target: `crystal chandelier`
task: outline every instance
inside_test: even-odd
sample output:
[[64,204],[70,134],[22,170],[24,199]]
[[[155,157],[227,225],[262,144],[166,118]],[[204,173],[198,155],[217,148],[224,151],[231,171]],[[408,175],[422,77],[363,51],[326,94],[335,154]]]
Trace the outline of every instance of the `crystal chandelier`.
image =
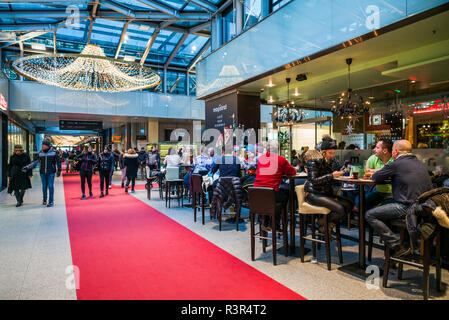
[[287,101],[286,105],[278,106],[276,110],[273,115],[273,121],[277,123],[281,123],[285,125],[291,125],[295,123],[299,123],[303,121],[304,115],[304,111],[299,109],[294,106],[294,100],[290,101],[289,84],[291,80],[290,78],[286,78],[287,88]]
[[358,117],[369,111],[369,107],[370,103],[368,100],[364,102],[363,97],[359,96],[359,101],[352,101],[352,93],[350,77],[350,66],[352,62],[352,58],[346,59],[346,63],[348,67],[348,87],[347,91],[342,93],[337,102],[333,105],[331,109],[337,116],[346,117],[350,119],[354,117]]
[[107,57],[102,49],[98,45],[87,44],[80,54],[46,54],[36,55],[20,58],[14,61],[12,65],[13,69],[19,74],[29,79],[46,84],[74,90],[99,91],[111,92],[130,91],[148,88],[158,85],[161,81],[161,77],[154,71],[150,68],[141,66],[135,63],[118,60]]

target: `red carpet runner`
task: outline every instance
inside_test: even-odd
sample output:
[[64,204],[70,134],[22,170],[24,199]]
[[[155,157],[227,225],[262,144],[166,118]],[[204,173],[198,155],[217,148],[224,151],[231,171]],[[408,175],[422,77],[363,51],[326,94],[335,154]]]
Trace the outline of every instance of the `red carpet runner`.
[[77,299],[193,299],[305,299],[299,295],[196,234],[129,194],[125,194],[122,188],[115,186],[110,191],[110,196],[99,199],[99,175],[94,175],[94,199],[80,200],[80,177],[73,175],[65,175],[63,180],[73,264],[80,269],[80,287],[77,291]]

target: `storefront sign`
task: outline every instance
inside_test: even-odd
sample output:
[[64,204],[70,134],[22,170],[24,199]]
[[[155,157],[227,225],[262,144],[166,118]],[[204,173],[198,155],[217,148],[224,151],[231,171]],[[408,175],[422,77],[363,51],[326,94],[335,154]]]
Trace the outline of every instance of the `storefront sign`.
[[225,128],[235,128],[237,121],[237,95],[234,94],[219,98],[209,102],[206,102],[206,113],[205,122],[206,129],[217,129],[223,133]]
[[147,136],[145,135],[136,135],[136,140],[141,141],[145,141],[147,140]]
[[0,92],[0,109],[6,111],[7,111],[8,107],[8,104],[4,96]]
[[122,139],[123,138],[119,135],[112,135],[112,142],[115,143],[121,143]]

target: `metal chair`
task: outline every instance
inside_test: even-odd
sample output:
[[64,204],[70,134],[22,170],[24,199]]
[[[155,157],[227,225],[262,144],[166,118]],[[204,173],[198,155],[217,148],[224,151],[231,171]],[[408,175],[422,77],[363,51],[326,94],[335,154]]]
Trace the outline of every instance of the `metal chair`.
[[198,221],[197,220],[197,209],[201,207],[202,219],[202,223],[204,226],[205,222],[205,199],[204,194],[202,188],[202,176],[198,174],[192,174],[192,205],[194,212],[194,222]]
[[178,206],[181,199],[182,202],[182,197],[180,194],[180,187],[182,187],[183,181],[184,183],[183,179],[179,179],[179,168],[177,167],[167,167],[165,177],[166,177],[165,182],[165,197],[166,207],[168,202],[168,207],[170,208],[171,199],[172,199],[171,193],[172,193],[174,187],[176,191],[176,198],[178,201]]

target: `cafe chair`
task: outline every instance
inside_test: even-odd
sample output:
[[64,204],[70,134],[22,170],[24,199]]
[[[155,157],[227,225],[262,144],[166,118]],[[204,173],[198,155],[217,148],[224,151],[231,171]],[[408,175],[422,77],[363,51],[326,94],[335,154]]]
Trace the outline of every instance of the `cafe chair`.
[[[328,225],[328,217],[331,211],[328,208],[311,205],[305,201],[305,196],[304,185],[300,185],[295,188],[298,200],[298,209],[300,228],[300,252],[301,262],[304,262],[305,241],[308,240],[312,242],[312,247],[313,257],[316,258],[316,243],[324,243],[326,251],[327,265],[328,270],[331,270],[330,242],[333,237],[329,234]],[[340,265],[343,264],[343,258],[341,241],[340,226],[338,223],[336,226],[336,238]],[[315,225],[316,216],[323,216],[325,219],[325,230],[324,234],[317,232]],[[311,234],[307,234],[307,224],[305,221],[306,214],[310,218],[309,222],[311,223]],[[324,241],[317,238],[317,236],[324,236]]]
[[194,222],[198,221],[197,220],[197,209],[201,209],[202,219],[202,223],[204,226],[205,222],[205,197],[204,193],[202,189],[202,176],[198,174],[192,174],[192,206],[194,213]]
[[179,168],[175,167],[167,167],[166,169],[165,180],[165,203],[167,208],[167,202],[170,209],[170,203],[173,198],[172,195],[173,192],[176,192],[176,197],[175,197],[178,201],[178,206],[181,199],[182,202],[181,188],[183,187],[183,179],[179,179]]
[[[383,280],[383,287],[387,288],[388,282],[388,277],[391,264],[396,262],[399,263],[398,270],[398,279],[402,281],[403,265],[406,264],[423,270],[423,299],[427,301],[430,294],[429,278],[430,266],[434,265],[436,269],[436,283],[437,291],[441,293],[441,231],[438,227],[432,238],[425,240],[421,239],[421,243],[422,253],[418,256],[414,255],[417,261],[412,261],[406,257],[400,258],[393,258],[390,253],[391,251],[389,247],[385,245],[385,256]],[[400,228],[403,232],[407,231],[405,220],[393,220],[390,225]],[[436,249],[435,259],[431,259],[431,253],[432,245],[435,241]]]
[[[271,240],[268,237],[268,232],[262,228],[262,222],[260,222],[260,228],[258,233],[255,233],[255,219],[256,213],[259,217],[266,216],[271,217],[271,235],[273,259],[273,265],[276,265],[277,261],[277,251],[276,234],[282,232],[285,257],[288,253],[287,220],[287,203],[276,203],[274,189],[270,188],[256,187],[248,187],[249,210],[251,231],[250,233],[251,237],[251,258],[253,262],[255,259],[255,238],[262,239],[262,248],[264,253],[266,252],[267,240]],[[277,231],[275,215],[277,211],[281,210],[281,223],[282,229]]]

